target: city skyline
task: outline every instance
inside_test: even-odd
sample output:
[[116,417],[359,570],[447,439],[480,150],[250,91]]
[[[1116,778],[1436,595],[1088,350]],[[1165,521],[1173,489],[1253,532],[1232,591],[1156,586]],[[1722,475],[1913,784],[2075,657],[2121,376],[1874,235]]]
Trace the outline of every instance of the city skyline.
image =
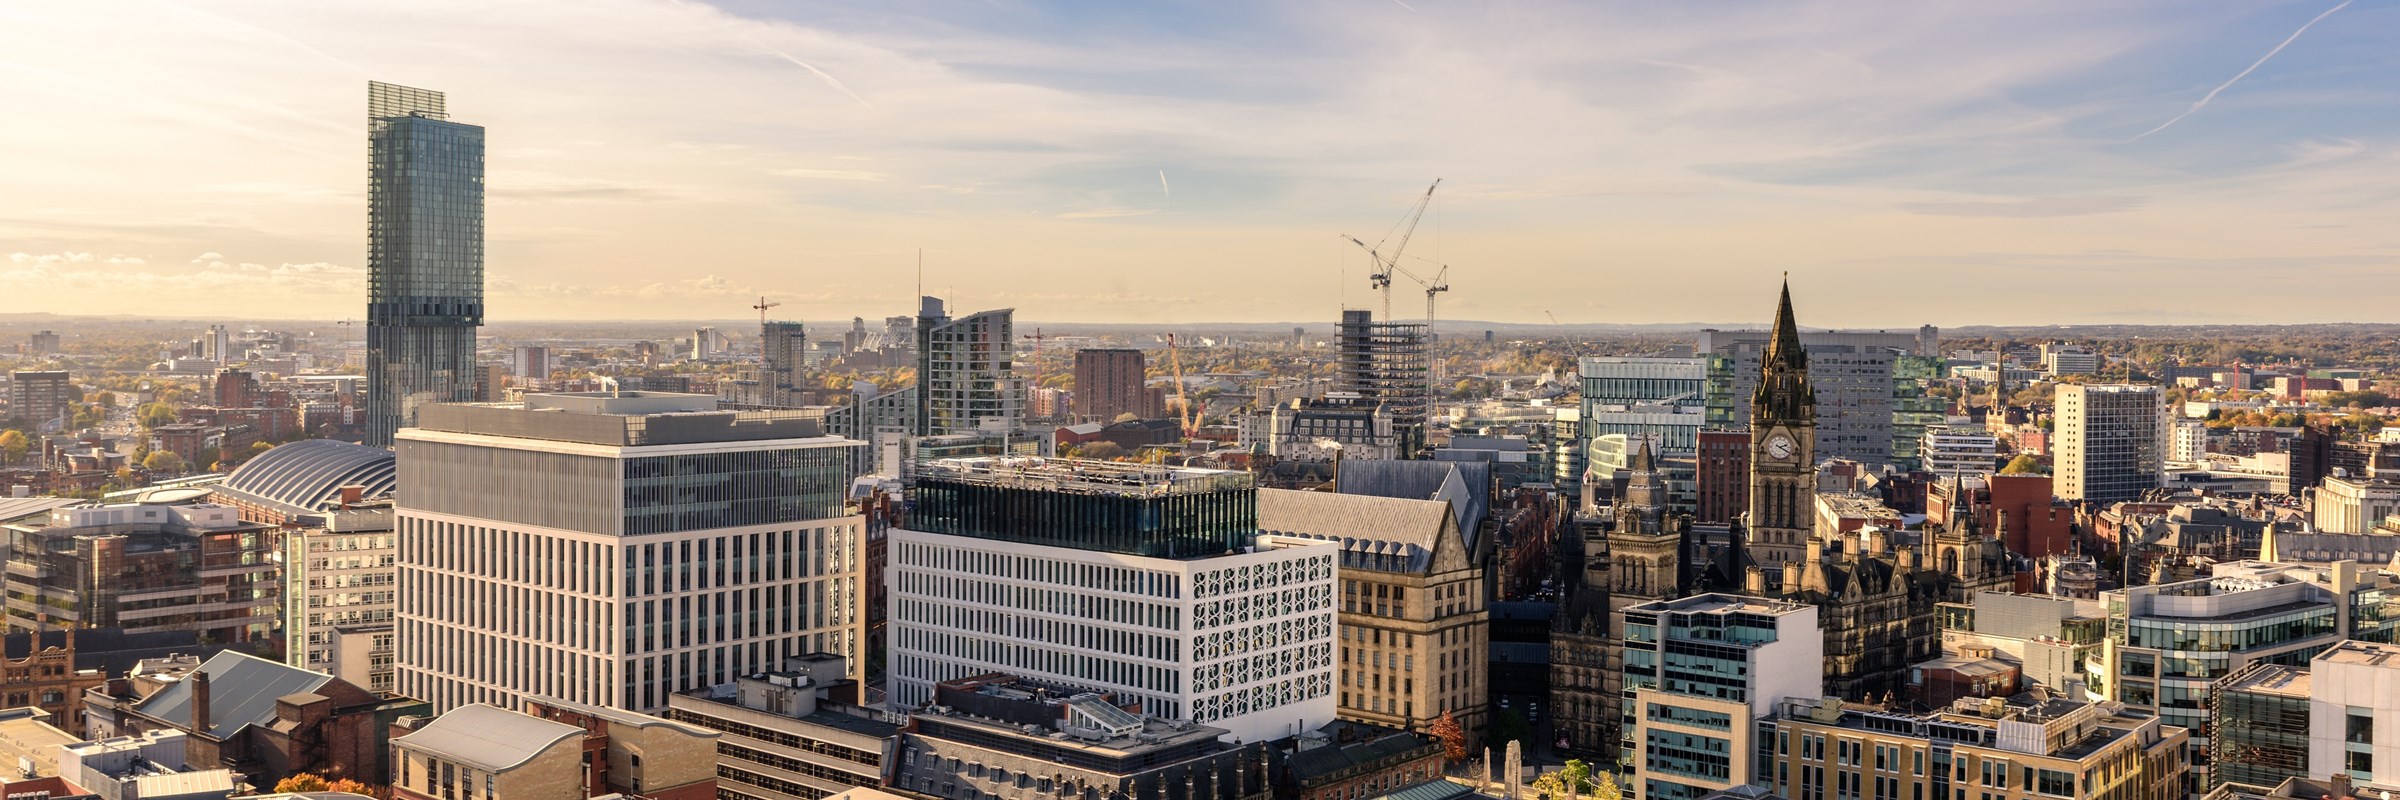
[[[79,6],[0,10],[0,101],[48,123],[0,129],[0,164],[23,190],[0,205],[0,313],[141,314],[214,307],[252,318],[348,316],[366,291],[365,182],[357,169],[356,86],[368,78],[443,89],[456,113],[491,128],[491,319],[732,319],[757,294],[776,296],[795,319],[885,315],[914,307],[916,251],[927,257],[923,290],[963,309],[1016,307],[1021,319],[1188,322],[1333,321],[1341,306],[1370,307],[1365,256],[1335,233],[1376,241],[1434,176],[1446,179],[1410,251],[1453,265],[1444,319],[1648,323],[1745,319],[1750,304],[1692,286],[1748,285],[1787,268],[1804,274],[1813,324],[1837,327],[2170,321],[2235,281],[2249,303],[2217,309],[2220,322],[2400,321],[2373,311],[2302,304],[2327,280],[2354,292],[2400,289],[2391,271],[2400,117],[2374,77],[2392,64],[2390,3],[1954,7],[1889,10],[1830,4],[1627,11],[1524,5],[1462,7],[1435,3],[1101,9],[999,3],[884,9],[624,1],[599,5],[527,4],[471,15],[436,4],[372,12],[305,5],[218,11],[161,3],[130,19]],[[2048,285],[2013,303],[1961,294],[1960,285]],[[1402,279],[1392,306],[1402,320],[1418,314],[1417,290]]]

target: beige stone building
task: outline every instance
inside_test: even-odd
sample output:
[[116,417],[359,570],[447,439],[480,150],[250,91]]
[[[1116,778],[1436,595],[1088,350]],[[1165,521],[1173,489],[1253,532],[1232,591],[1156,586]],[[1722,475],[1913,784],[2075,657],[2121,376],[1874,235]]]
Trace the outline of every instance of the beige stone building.
[[2188,732],[2147,713],[2108,703],[2089,703],[2029,693],[2012,698],[1966,698],[1935,714],[1913,715],[1831,699],[1787,699],[1761,728],[1772,727],[1772,740],[1759,749],[1772,766],[1763,781],[1770,792],[1797,800],[2172,800],[2182,797]]
[[1471,737],[1487,723],[1488,624],[1482,568],[1474,563],[1449,502],[1333,493],[1262,489],[1258,494],[1258,526],[1272,538],[1328,541],[1340,544],[1337,700],[1341,718],[1412,731],[1426,731],[1447,711]]
[[551,701],[529,701],[527,714],[483,704],[464,705],[434,719],[406,718],[398,726],[408,732],[391,740],[394,762],[392,785],[395,800],[579,800],[611,794],[637,795],[650,800],[714,800],[717,732],[630,712]]

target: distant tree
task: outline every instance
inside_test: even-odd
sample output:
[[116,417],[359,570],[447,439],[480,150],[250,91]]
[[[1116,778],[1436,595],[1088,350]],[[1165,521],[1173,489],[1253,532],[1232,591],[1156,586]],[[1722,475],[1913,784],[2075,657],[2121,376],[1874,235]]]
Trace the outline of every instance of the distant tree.
[[143,468],[155,474],[172,474],[182,472],[186,466],[184,460],[178,455],[170,451],[156,451],[149,454],[142,462]]
[[1136,414],[1131,412],[1126,412],[1118,415],[1112,420],[1112,424],[1131,422],[1138,421],[1140,417]]
[[249,450],[249,456],[254,457],[267,451],[275,446],[269,442],[261,441],[253,443]]
[[179,418],[178,411],[174,406],[163,402],[156,402],[144,406],[139,410],[137,420],[144,429],[152,428],[163,424],[172,424]]
[[0,431],[0,462],[14,463],[23,459],[30,450],[31,444],[29,439],[22,431],[12,430]]
[[106,411],[101,406],[87,405],[78,406],[73,413],[71,423],[77,429],[94,428],[106,423]]
[[1105,441],[1092,441],[1076,447],[1072,453],[1072,457],[1100,460],[1111,460],[1125,457],[1128,453],[1123,447],[1113,442]]
[[2039,459],[2031,454],[2020,454],[2008,462],[1999,473],[2004,474],[2043,474],[2045,470]]
[[1451,711],[1445,711],[1430,728],[1430,733],[1442,740],[1446,759],[1452,763],[1463,762],[1467,757],[1465,732]]

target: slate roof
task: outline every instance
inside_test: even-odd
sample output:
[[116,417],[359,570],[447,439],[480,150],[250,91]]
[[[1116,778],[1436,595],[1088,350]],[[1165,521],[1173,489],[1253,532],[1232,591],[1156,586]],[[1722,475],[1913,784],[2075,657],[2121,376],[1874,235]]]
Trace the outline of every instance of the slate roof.
[[583,736],[583,728],[479,703],[458,707],[426,723],[415,731],[393,739],[393,745],[440,756],[447,760],[494,772],[510,770],[527,762],[561,741]]
[[193,676],[187,675],[139,702],[134,708],[138,713],[192,731],[201,731],[221,741],[232,738],[250,725],[262,725],[274,721],[277,699],[288,695],[314,692],[333,680],[332,676],[295,667],[234,651],[223,651],[204,662],[198,671],[209,675],[211,718],[205,726],[194,725],[191,716],[191,691]]
[[1257,491],[1258,526],[1261,531],[1339,542],[1343,547],[1345,565],[1394,572],[1423,572],[1429,567],[1451,513],[1450,502],[1294,490],[1262,489]]
[[1481,522],[1489,516],[1493,483],[1491,463],[1476,461],[1416,461],[1350,460],[1343,463],[1338,473],[1337,490],[1344,494],[1425,500],[1442,499],[1451,501],[1463,540],[1471,551],[1476,546]]
[[1340,726],[1351,726],[1357,733],[1374,737],[1364,741],[1336,742],[1297,751],[1288,756],[1286,766],[1295,780],[1305,785],[1309,781],[1420,749],[1439,746],[1430,736],[1344,721],[1338,721],[1319,730],[1336,736]]

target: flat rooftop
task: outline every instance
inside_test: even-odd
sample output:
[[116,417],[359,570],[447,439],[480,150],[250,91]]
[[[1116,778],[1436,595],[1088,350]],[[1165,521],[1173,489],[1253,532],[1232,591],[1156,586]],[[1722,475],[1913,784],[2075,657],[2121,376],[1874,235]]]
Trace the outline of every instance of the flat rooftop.
[[2296,698],[2304,701],[2310,697],[2311,673],[2306,670],[2281,665],[2261,664],[2258,669],[2243,670],[2217,686],[2218,691],[2238,691]]
[[2321,654],[2314,660],[2323,663],[2353,664],[2389,668],[2400,668],[2400,645],[2385,644],[2354,640],[2345,640]]
[[1685,613],[1707,613],[1720,614],[1745,613],[1774,616],[1796,612],[1809,607],[1803,604],[1732,594],[1712,593],[1675,600],[1659,601],[1638,605],[1627,610],[1655,611],[1671,611]]
[[937,478],[981,485],[1074,493],[1148,496],[1203,493],[1255,487],[1254,479],[1248,472],[1077,459],[985,456],[934,460],[919,467],[920,478]]

